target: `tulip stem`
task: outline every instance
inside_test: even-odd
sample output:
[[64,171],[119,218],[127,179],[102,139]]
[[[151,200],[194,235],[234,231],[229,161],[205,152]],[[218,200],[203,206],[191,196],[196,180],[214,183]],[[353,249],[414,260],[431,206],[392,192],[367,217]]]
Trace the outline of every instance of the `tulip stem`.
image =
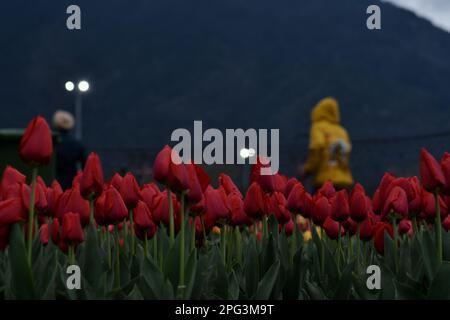
[[322,279],[324,282],[325,270],[325,235],[323,227],[320,227],[320,232],[322,240],[321,245],[321,263]]
[[[130,230],[131,236],[131,253],[133,257],[135,254],[135,240],[134,223],[134,214],[133,209],[130,209],[129,212],[130,221],[130,225],[131,231]],[[125,223],[125,228],[127,227]]]
[[357,264],[357,268],[359,268],[360,256],[360,224],[358,221],[357,226],[356,243],[356,252]]
[[147,232],[145,232],[144,237],[144,255],[146,259],[148,256],[148,245]]
[[89,199],[90,216],[90,223],[94,224],[94,198],[91,196]]
[[191,226],[191,251],[195,249],[196,245],[196,218],[194,218]]
[[236,244],[236,248],[237,260],[240,264],[241,263],[242,257],[242,239],[241,234],[239,228],[239,226],[236,226],[235,228]]
[[297,229],[296,218],[296,214],[292,214],[293,225],[293,229],[291,243],[291,264],[293,261],[293,259],[297,250]]
[[68,255],[69,265],[75,265],[75,259],[74,246],[72,245],[71,244],[68,248]]
[[156,265],[158,265],[158,232],[154,235],[153,240],[153,258]]
[[116,289],[119,289],[120,287],[120,253],[119,234],[118,227],[116,224],[114,227],[115,235],[116,255],[115,264],[114,281],[114,285]]
[[393,215],[393,220],[392,220],[394,239],[394,255],[395,267],[397,271],[398,269],[398,251],[397,247],[398,243],[398,231],[396,219],[395,215]]
[[27,257],[29,266],[31,267],[32,261],[32,254],[33,232],[34,215],[35,209],[35,201],[36,185],[38,169],[37,167],[33,167],[32,172],[32,182],[30,198],[29,209],[28,229],[27,248]]
[[436,212],[435,223],[436,229],[435,227],[436,232],[435,237],[436,235],[437,255],[438,259],[441,264],[443,259],[442,237],[442,227],[440,209],[439,197],[439,193],[435,191],[436,207]]
[[204,221],[203,215],[200,216],[200,217],[202,228],[204,240],[205,247],[207,248],[207,244],[208,246],[206,231]]
[[341,227],[341,223],[339,220],[338,226],[339,224],[338,241],[338,245],[337,252],[338,256],[337,257],[337,264],[338,270],[340,273],[340,261],[342,246],[342,240]]
[[418,231],[417,217],[414,215],[411,220],[412,220],[413,230],[414,230],[414,234],[418,234],[419,229]]
[[185,193],[184,190],[181,194],[181,202],[180,215],[181,221],[180,236],[179,267],[179,277],[178,294],[178,298],[182,299],[184,298],[185,282],[185,211],[184,213],[185,207]]
[[264,215],[263,218],[263,233],[264,239],[268,240],[267,239],[269,238],[268,225],[268,219],[267,215]]
[[169,229],[170,235],[170,243],[171,247],[174,243],[175,241],[175,235],[174,216],[173,206],[172,197],[172,193],[170,188],[167,188],[168,201],[169,211],[169,225],[170,231]]
[[111,244],[110,233],[108,229],[108,227],[106,227],[106,234],[107,248],[107,252],[108,264],[110,270],[112,266],[112,261]]

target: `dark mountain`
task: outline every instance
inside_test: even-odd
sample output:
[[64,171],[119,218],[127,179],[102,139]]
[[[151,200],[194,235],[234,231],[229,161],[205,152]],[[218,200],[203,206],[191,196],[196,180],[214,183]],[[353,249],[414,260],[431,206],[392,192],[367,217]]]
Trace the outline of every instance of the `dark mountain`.
[[[49,117],[58,108],[72,109],[74,97],[66,92],[63,86],[66,80],[88,78],[93,88],[84,98],[84,138],[90,149],[100,150],[108,167],[150,165],[153,153],[169,141],[172,130],[181,127],[191,129],[194,120],[203,120],[204,126],[222,128],[280,128],[282,172],[293,175],[296,164],[305,157],[311,107],[322,97],[332,95],[340,100],[343,122],[354,140],[353,165],[356,178],[372,189],[385,169],[401,174],[417,174],[417,162],[420,145],[426,146],[437,155],[447,148],[450,137],[445,135],[426,136],[449,131],[450,34],[440,30],[409,12],[379,1],[351,0],[194,0],[143,0],[75,1],[82,9],[82,31],[69,31],[66,27],[66,8],[73,1],[49,0],[34,1],[16,0],[2,3],[0,17],[0,66],[2,73],[0,80],[0,127],[23,127],[32,116],[39,113]],[[366,27],[366,7],[377,2],[382,7],[382,31],[369,31]],[[413,137],[409,139],[388,139],[393,137]]]

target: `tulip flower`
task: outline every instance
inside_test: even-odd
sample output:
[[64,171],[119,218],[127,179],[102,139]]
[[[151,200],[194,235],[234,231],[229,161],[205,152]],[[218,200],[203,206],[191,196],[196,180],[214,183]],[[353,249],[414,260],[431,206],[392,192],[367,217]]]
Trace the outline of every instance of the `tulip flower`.
[[211,221],[218,222],[224,222],[228,220],[230,216],[230,211],[227,205],[227,199],[226,194],[223,188],[219,187],[218,189],[215,189],[210,186],[206,190],[204,195],[205,197],[205,214]]
[[350,210],[348,200],[348,194],[346,190],[342,190],[338,192],[330,199],[331,209],[331,216],[330,216],[333,220],[338,222],[342,222],[348,219],[350,212]]
[[445,183],[443,187],[442,192],[446,194],[446,195],[450,195],[450,153],[446,152],[445,152],[441,160],[440,164],[443,175],[444,175]]
[[[152,213],[153,221],[157,224],[162,223],[169,227],[170,223],[169,209],[168,198],[168,193],[165,189],[155,200],[155,206]],[[174,214],[175,219],[179,215],[180,211],[180,205],[175,195],[171,193],[172,203]]]
[[244,207],[244,202],[240,195],[236,193],[233,192],[228,194],[227,199],[227,205],[230,210],[231,215],[230,220],[230,224],[233,226],[241,226],[245,225],[249,226],[252,224],[252,220],[249,218],[245,212]]
[[49,233],[48,226],[47,224],[43,224],[41,227],[39,232],[40,236],[40,241],[42,245],[47,245],[49,241]]
[[402,235],[410,233],[412,230],[412,223],[408,219],[405,219],[401,220],[398,226],[398,231],[400,235]]
[[335,240],[342,236],[344,232],[344,230],[338,222],[333,219],[329,217],[328,216],[323,224],[323,228],[330,239]]
[[295,185],[300,184],[302,184],[295,178],[290,178],[286,183],[284,191],[285,198],[288,199],[291,191]]
[[267,214],[266,202],[265,202],[263,190],[259,184],[255,182],[253,182],[248,189],[244,201],[244,209],[247,215],[251,217],[251,218],[260,219]]
[[261,170],[264,168],[270,169],[270,165],[269,160],[263,157],[259,156],[258,155],[256,164],[252,165],[251,169],[250,178],[251,183],[255,182],[258,183],[264,192],[272,193],[275,189],[275,175],[265,175],[261,174]]
[[384,255],[384,240],[386,231],[391,238],[392,239],[393,237],[393,226],[387,223],[381,222],[375,226],[374,235],[374,245],[376,250],[380,255]]
[[366,218],[365,220],[360,223],[360,235],[359,233],[360,240],[365,241],[365,242],[369,241],[373,238],[374,230],[374,226],[370,218]]
[[236,194],[242,198],[243,198],[243,196],[238,187],[237,187],[229,176],[223,173],[220,173],[219,178],[218,178],[220,186],[222,186],[228,196],[229,195],[233,193]]
[[331,206],[328,200],[325,196],[320,195],[315,201],[313,210],[312,219],[315,225],[320,226],[322,226],[328,216],[329,217],[331,214]]
[[[436,203],[435,196],[431,193],[423,189],[422,192],[422,208],[423,218],[430,222],[434,222],[436,219]],[[448,213],[448,208],[446,203],[443,197],[439,195],[439,200],[440,214],[441,220],[445,219]]]
[[353,220],[357,222],[361,222],[365,220],[367,217],[370,209],[369,204],[370,206],[370,201],[363,192],[358,191],[358,192],[353,193],[350,203],[350,216]]
[[135,217],[134,223],[135,233],[138,238],[144,242],[144,253],[146,257],[148,253],[147,244],[148,239],[152,238],[155,234],[157,230],[157,227],[152,220],[152,216],[148,207],[143,201],[139,201],[134,211],[134,219]]
[[45,119],[39,116],[32,120],[26,129],[20,143],[19,152],[20,158],[26,163],[31,166],[44,166],[49,164],[53,153],[52,133]]
[[12,198],[10,199],[4,200],[0,202],[0,227],[13,224],[20,221],[25,220],[27,210],[23,205],[22,199],[18,198]]
[[395,186],[390,192],[385,202],[383,211],[382,216],[384,218],[389,217],[395,219],[397,219],[408,216],[408,202],[407,197],[405,192],[401,187]]
[[90,206],[88,201],[84,199],[81,195],[80,189],[77,183],[73,188],[63,194],[60,198],[58,206],[58,218],[62,221],[64,215],[68,212],[75,212],[79,214],[81,222],[83,226],[87,226],[90,221]]
[[270,196],[269,207],[269,212],[274,214],[279,224],[283,225],[287,223],[292,219],[291,214],[286,208],[286,200],[284,197],[283,193],[279,192],[280,191],[276,191]]
[[334,196],[336,192],[332,182],[330,180],[326,180],[328,181],[325,181],[321,188],[318,191],[318,193],[324,196],[328,199],[330,199]]
[[117,173],[116,172],[110,182],[110,184],[113,186],[118,190],[120,190],[123,181],[123,177]]
[[109,225],[116,225],[124,221],[128,216],[128,211],[126,206],[120,194],[112,185],[105,190],[105,196],[103,206],[103,220]]
[[[294,227],[294,223],[292,217],[291,217],[288,223],[284,224],[285,232],[285,233],[287,236],[291,236],[293,233]],[[280,229],[284,226],[280,225],[279,226]]]
[[[42,185],[38,183],[37,183],[35,192],[34,203],[35,211],[40,215],[44,215],[47,211],[48,207],[46,193],[46,186],[42,187]],[[21,193],[24,207],[25,207],[28,212],[30,210],[31,188],[31,187],[25,184],[21,184]]]
[[103,175],[103,171],[100,159],[96,153],[91,153],[87,159],[84,169],[81,176],[80,183],[80,190],[81,194],[85,199],[90,200],[96,199],[100,196],[103,191],[104,179]]
[[61,236],[64,242],[70,246],[75,246],[79,244],[84,241],[84,236],[83,231],[81,225],[79,213],[67,212],[64,216]]
[[124,177],[121,184],[119,191],[125,204],[129,210],[133,209],[142,198],[139,185],[138,184],[135,178],[131,173],[127,173]]
[[[450,216],[447,216],[442,223],[443,228],[448,232],[450,229]],[[1,247],[0,250],[1,252]]]
[[17,170],[12,167],[8,165],[5,169],[3,173],[2,179],[0,185],[0,200],[6,199],[10,197],[9,191],[13,188],[17,190],[19,189],[21,185],[26,183],[26,177]]
[[303,185],[300,183],[296,183],[292,188],[287,199],[286,208],[292,212],[300,214],[304,214],[305,196],[305,191]]
[[57,213],[58,203],[59,199],[63,193],[63,191],[60,184],[55,180],[52,183],[51,187],[47,188],[45,192],[47,203],[47,215],[50,217],[57,217]]
[[186,164],[188,186],[188,190],[186,195],[188,200],[193,203],[195,203],[200,202],[203,197],[203,191],[198,178],[196,169],[194,164],[188,163],[190,164]]
[[153,168],[153,175],[154,179],[162,183],[166,183],[168,179],[169,173],[169,168],[170,166],[172,149],[167,145],[159,152],[154,161]]
[[54,244],[58,244],[60,240],[60,224],[58,219],[56,218],[54,218],[51,223],[51,237],[52,241]]
[[158,195],[161,193],[158,187],[155,183],[145,184],[141,189],[141,192],[142,200],[146,203],[150,210],[153,210],[155,206],[155,202]]
[[434,157],[426,150],[422,147],[420,155],[420,172],[422,179],[422,183],[425,189],[430,192],[437,192],[443,189],[445,182],[445,178],[443,173],[441,167]]

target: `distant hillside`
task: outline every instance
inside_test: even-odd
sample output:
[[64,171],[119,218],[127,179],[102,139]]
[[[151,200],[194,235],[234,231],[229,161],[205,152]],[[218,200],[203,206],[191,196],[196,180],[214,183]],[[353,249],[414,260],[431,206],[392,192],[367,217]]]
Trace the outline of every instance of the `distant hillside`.
[[93,89],[85,98],[84,136],[90,148],[104,150],[106,164],[112,166],[128,161],[142,161],[119,158],[120,152],[108,153],[109,149],[134,148],[147,148],[150,154],[168,142],[173,129],[180,127],[192,128],[193,120],[203,120],[205,126],[223,128],[281,128],[282,171],[293,174],[296,163],[305,157],[310,109],[323,96],[334,95],[341,101],[343,121],[355,141],[353,158],[354,176],[372,188],[386,168],[401,174],[416,173],[419,146],[424,145],[439,153],[448,148],[450,137],[392,142],[373,140],[378,137],[419,135],[449,130],[450,35],[411,13],[381,2],[383,30],[375,32],[365,29],[366,7],[379,1],[351,0],[245,0],[143,0],[75,1],[82,9],[82,30],[76,32],[65,29],[65,8],[73,1],[49,0],[33,1],[17,0],[2,4],[0,16],[0,66],[2,73],[0,80],[0,127],[21,127],[38,112],[49,118],[56,108],[72,108],[74,98],[63,90],[66,79],[89,78]]

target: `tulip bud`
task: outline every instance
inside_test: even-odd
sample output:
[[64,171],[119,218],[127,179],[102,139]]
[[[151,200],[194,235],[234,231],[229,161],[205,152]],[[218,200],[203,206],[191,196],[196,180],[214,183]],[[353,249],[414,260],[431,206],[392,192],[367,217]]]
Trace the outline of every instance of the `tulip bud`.
[[335,221],[339,222],[343,222],[347,220],[349,216],[350,212],[348,200],[348,195],[346,190],[342,190],[338,192],[330,199],[331,209],[331,218]]
[[77,245],[84,241],[84,236],[83,231],[81,226],[80,217],[78,213],[68,212],[64,215],[63,222],[62,232],[61,236],[64,242],[68,245]]
[[263,192],[259,184],[255,182],[253,182],[248,189],[244,201],[244,209],[247,215],[253,218],[258,218],[258,219],[267,214],[266,206]]
[[445,184],[445,178],[443,173],[441,167],[434,157],[426,150],[422,147],[420,157],[420,172],[422,179],[422,183],[425,189],[430,192],[434,192],[442,190]]
[[120,194],[121,195],[124,202],[128,209],[132,209],[137,205],[138,201],[142,199],[140,188],[135,178],[131,173],[127,173],[124,177],[121,185],[119,190]]
[[91,153],[88,158],[85,165],[80,181],[80,187],[81,195],[86,199],[93,199],[98,198],[103,191],[104,178],[103,177],[103,171],[100,159],[96,153]]
[[20,158],[29,165],[34,166],[44,166],[49,164],[50,162],[53,151],[53,144],[51,131],[45,119],[40,116],[38,116],[31,121],[25,131],[20,143],[19,152]]
[[314,204],[313,214],[312,215],[312,219],[315,225],[320,226],[322,226],[328,216],[329,217],[331,214],[331,206],[329,203],[328,199],[324,196],[319,196],[316,200]]
[[393,239],[393,230],[392,225],[383,222],[379,222],[375,227],[374,236],[374,245],[376,250],[380,255],[384,255],[384,242],[385,232],[387,232],[389,236]]

